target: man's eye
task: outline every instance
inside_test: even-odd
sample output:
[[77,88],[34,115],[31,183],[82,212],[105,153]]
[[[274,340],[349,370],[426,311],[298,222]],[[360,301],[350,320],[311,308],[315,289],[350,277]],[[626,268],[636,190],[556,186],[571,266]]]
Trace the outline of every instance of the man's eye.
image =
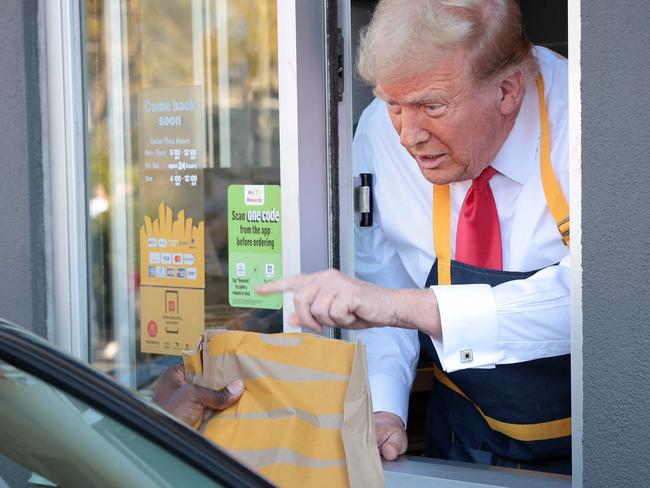
[[447,106],[444,104],[431,104],[425,106],[425,109],[428,114],[428,115],[436,117],[437,116],[443,115],[446,111]]
[[394,103],[390,103],[389,101],[388,105],[389,111],[392,113],[397,114],[401,113],[402,108],[401,105]]

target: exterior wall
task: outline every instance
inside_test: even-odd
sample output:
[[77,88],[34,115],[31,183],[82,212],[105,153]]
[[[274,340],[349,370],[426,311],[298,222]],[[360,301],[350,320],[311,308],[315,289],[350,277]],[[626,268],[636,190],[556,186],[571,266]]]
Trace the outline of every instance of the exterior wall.
[[583,277],[584,481],[584,487],[647,487],[650,476],[650,362],[647,358],[650,344],[650,193],[648,186],[650,179],[650,66],[647,49],[650,44],[650,7],[646,1],[613,2],[606,0],[581,1],[582,30],[581,51],[582,73],[582,211]]
[[0,317],[8,319],[33,330],[41,335],[46,335],[47,306],[46,299],[46,277],[44,233],[44,180],[42,154],[40,89],[39,84],[38,0],[9,0],[2,3],[0,22],[0,162],[3,171],[0,177],[0,264]]

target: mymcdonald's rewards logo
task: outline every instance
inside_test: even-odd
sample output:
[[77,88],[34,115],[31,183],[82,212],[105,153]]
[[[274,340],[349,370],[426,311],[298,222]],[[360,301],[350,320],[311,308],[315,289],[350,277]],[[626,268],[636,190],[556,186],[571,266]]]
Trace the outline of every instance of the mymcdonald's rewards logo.
[[255,205],[257,206],[264,205],[265,198],[264,185],[245,185],[244,193],[245,201],[245,205]]

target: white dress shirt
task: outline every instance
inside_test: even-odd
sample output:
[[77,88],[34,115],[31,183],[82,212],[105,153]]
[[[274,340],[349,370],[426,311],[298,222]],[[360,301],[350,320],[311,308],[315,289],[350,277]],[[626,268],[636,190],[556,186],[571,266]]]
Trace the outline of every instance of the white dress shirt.
[[[491,165],[499,171],[490,181],[499,216],[504,271],[542,270],[527,279],[511,281],[492,288],[485,284],[434,286],[441,317],[442,341],[432,340],[444,369],[449,372],[465,368],[484,368],[570,353],[569,254],[546,203],[540,175],[540,127],[537,89],[533,78],[528,86],[515,124]],[[435,257],[432,226],[432,185],[422,175],[416,163],[402,146],[389,118],[385,103],[377,98],[365,110],[361,117],[354,139],[354,159],[357,173],[368,172],[374,174],[374,226],[355,229],[355,269],[359,278],[391,288],[423,287]],[[418,334],[413,330],[385,327],[362,331],[357,335],[367,346],[369,376],[374,410],[392,412],[407,420],[408,400],[419,352]],[[566,59],[544,48],[536,47],[535,52],[544,81],[551,135],[551,156],[553,168],[565,196],[569,198],[568,123],[568,75]],[[471,184],[470,180],[451,184],[452,260],[455,250],[456,230],[460,208]],[[473,351],[473,361],[461,362],[461,352],[468,349]]]

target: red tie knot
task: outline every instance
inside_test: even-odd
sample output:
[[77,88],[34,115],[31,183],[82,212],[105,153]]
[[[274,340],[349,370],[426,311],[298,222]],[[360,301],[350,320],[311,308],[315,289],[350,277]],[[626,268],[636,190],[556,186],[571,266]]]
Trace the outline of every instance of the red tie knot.
[[497,173],[497,170],[491,166],[487,166],[481,173],[478,177],[474,179],[473,183],[477,185],[484,185],[488,184],[489,180]]

